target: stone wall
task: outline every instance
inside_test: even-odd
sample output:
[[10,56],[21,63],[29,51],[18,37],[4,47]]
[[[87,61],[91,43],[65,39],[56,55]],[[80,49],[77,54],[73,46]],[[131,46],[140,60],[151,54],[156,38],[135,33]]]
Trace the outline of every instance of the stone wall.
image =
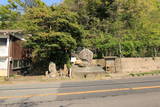
[[118,64],[118,66],[116,66],[117,72],[131,73],[134,72],[147,72],[151,71],[160,70],[160,57],[153,58],[149,57],[150,58],[118,58],[118,63],[116,65]]

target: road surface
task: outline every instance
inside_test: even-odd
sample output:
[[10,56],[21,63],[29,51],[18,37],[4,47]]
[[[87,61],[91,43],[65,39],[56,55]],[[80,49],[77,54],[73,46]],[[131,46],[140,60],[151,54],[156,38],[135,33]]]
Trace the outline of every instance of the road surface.
[[0,85],[0,107],[90,107],[125,107],[160,107],[160,76],[155,76],[153,77],[134,78],[128,79],[106,80],[92,81],[74,82],[52,83],[27,84],[19,85]]

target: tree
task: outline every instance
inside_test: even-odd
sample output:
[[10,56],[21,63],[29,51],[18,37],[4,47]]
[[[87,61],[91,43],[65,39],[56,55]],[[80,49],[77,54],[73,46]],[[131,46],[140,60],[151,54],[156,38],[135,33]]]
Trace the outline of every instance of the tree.
[[11,5],[5,5],[7,6],[0,5],[0,29],[10,29],[15,28],[12,26],[14,26],[16,22],[19,18],[20,17],[20,13],[16,11],[14,11],[11,9],[15,7]]
[[68,61],[68,57],[69,57],[72,50],[75,49],[76,45],[76,43],[75,39],[72,38],[71,35],[70,35],[66,33],[54,32],[51,32],[47,33],[39,33],[36,35],[32,36],[27,39],[27,43],[25,45],[26,47],[31,49],[33,50],[32,55],[35,62],[46,62],[46,68],[47,67],[50,61],[51,61],[55,62],[58,66],[59,67],[63,67],[64,64],[69,64]]
[[[74,50],[76,46],[80,46],[84,44],[82,44],[83,33],[83,29],[77,22],[77,14],[66,9],[66,8],[51,6],[53,7],[47,7],[43,6],[45,7],[32,8],[28,8],[25,14],[24,13],[25,24],[26,30],[33,34],[33,36],[28,38],[26,44],[26,46],[31,48],[33,49],[33,53],[32,53],[34,60],[39,62],[40,59],[42,59],[41,61],[49,62],[52,61],[56,63],[58,67],[62,67],[62,65],[66,64],[70,67],[70,59],[71,51],[73,51]],[[46,69],[48,64],[49,63],[46,63]]]

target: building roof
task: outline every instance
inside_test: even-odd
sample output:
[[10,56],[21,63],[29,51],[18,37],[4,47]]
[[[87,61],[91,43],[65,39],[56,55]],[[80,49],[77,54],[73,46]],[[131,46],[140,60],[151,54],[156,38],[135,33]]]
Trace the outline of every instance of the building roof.
[[2,34],[0,36],[5,36],[5,37],[10,35],[14,36],[16,34],[17,35],[21,34],[22,36],[22,30],[0,30],[0,34]]
[[10,35],[22,40],[24,40],[24,35],[22,30],[0,30],[0,37],[6,37],[10,36]]
[[22,30],[0,30],[0,33],[17,33],[22,32]]

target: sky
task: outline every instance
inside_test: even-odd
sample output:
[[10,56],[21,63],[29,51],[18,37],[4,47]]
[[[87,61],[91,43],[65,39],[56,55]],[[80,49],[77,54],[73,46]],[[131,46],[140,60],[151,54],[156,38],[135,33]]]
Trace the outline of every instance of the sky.
[[[56,4],[54,3],[58,3],[63,0],[41,0],[43,1],[49,5]],[[0,4],[4,4],[3,5],[7,4],[7,0],[0,0]]]

